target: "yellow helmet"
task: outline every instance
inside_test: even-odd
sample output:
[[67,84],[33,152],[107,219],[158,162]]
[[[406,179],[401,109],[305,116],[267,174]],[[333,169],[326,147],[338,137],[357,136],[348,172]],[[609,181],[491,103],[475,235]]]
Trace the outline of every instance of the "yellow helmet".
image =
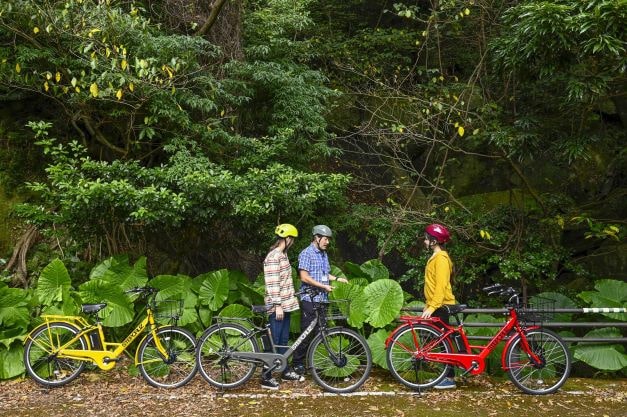
[[277,226],[275,230],[275,234],[281,238],[285,238],[289,236],[296,237],[298,237],[298,231],[295,226],[294,226],[290,224],[282,224],[278,226]]

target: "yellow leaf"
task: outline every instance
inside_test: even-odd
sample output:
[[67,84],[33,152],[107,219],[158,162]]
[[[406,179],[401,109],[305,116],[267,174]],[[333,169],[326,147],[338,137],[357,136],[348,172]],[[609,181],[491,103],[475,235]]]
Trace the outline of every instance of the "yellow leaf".
[[121,100],[123,94],[121,89],[119,89],[116,94],[117,99],[120,100]]
[[35,34],[39,33],[40,29],[37,27],[35,27],[34,26],[33,31]]
[[21,67],[19,63],[17,63],[15,67],[15,71],[18,73],[22,72],[21,71]]
[[92,96],[94,97],[98,97],[99,90],[97,85],[96,83],[92,83],[89,90]]
[[480,236],[483,238],[485,238],[485,232],[484,230],[480,230]]
[[56,72],[55,76],[55,80],[57,83],[61,80],[61,76],[60,72]]
[[44,90],[47,92],[49,90],[49,86],[47,80],[44,84]]
[[74,87],[76,87],[77,81],[77,80],[74,76],[71,81],[71,85]]
[[460,125],[459,124],[457,121],[454,125],[455,129],[456,128]]
[[121,66],[122,70],[124,70],[127,68],[127,64],[128,65],[126,60],[124,58],[121,62]]
[[46,75],[46,79],[49,80],[53,77],[52,76],[51,73],[47,72]]
[[222,110],[220,114],[221,117],[224,116],[225,112],[225,110]]
[[80,87],[76,86],[78,87],[75,87],[75,91],[78,93],[80,93],[81,90]]
[[467,15],[471,14],[470,13],[470,10],[467,8],[464,9],[464,14]]
[[129,89],[132,93],[134,90],[134,83],[130,82],[132,83],[129,83]]
[[460,137],[464,136],[465,131],[463,126],[459,126],[458,129],[458,133]]
[[66,94],[68,93],[69,89],[67,86],[63,86],[63,93]]
[[110,56],[111,50],[107,47],[105,51],[106,58],[107,57],[109,57]]

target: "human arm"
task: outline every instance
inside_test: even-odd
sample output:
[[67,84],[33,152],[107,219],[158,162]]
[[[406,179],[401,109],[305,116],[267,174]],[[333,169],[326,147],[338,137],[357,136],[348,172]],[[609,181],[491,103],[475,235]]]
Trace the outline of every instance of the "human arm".
[[332,287],[330,285],[319,282],[312,278],[308,271],[303,269],[299,269],[299,277],[302,283],[308,284],[308,285],[322,289],[327,292],[331,292],[332,291]]
[[280,260],[278,259],[268,257],[264,263],[264,278],[267,297],[268,295],[268,300],[274,308],[278,320],[282,320],[283,312],[281,305],[280,282],[281,284],[280,267]]

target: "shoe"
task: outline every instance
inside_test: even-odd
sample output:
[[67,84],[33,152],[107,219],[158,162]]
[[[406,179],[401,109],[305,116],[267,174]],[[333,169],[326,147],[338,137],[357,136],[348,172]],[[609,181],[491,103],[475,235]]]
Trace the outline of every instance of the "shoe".
[[274,390],[278,390],[280,385],[279,384],[276,380],[275,378],[265,379],[262,378],[261,383],[261,387],[265,389]]
[[305,369],[303,365],[297,364],[299,365],[293,365],[293,372],[301,376],[303,376],[305,373]]
[[283,373],[281,377],[282,380],[303,382],[305,380],[304,376],[297,373],[292,370]]
[[436,389],[454,389],[456,388],[456,384],[454,379],[452,378],[444,378],[440,383],[433,387]]

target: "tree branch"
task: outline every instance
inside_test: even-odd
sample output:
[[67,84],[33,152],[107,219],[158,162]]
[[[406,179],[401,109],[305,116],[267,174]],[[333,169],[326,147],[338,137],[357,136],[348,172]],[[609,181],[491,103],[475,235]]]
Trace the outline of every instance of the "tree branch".
[[202,36],[209,32],[209,31],[215,23],[220,12],[222,8],[227,1],[228,0],[215,0],[214,4],[212,5],[211,10],[209,16],[201,28],[197,31],[195,35]]

